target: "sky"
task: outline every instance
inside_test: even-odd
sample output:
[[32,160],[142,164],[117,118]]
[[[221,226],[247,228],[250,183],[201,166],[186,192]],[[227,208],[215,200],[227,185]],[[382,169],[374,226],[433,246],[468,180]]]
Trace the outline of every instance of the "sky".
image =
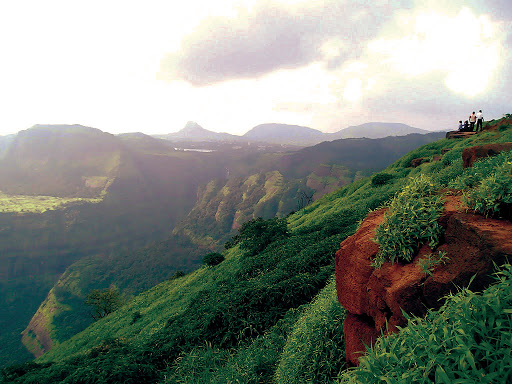
[[197,0],[177,1],[87,0],[1,0],[0,5],[0,135],[10,134],[37,124],[81,124],[112,133],[141,132],[152,134],[176,132],[191,120],[210,130],[242,135],[256,125],[269,122],[302,125],[328,132],[372,121],[399,122],[430,130],[453,129],[473,111],[483,110],[485,119],[498,118],[512,111],[512,0],[314,0]]

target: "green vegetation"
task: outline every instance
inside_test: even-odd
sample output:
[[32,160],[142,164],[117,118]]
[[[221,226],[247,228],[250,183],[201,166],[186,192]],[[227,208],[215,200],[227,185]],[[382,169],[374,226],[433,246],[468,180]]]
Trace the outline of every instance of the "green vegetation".
[[442,197],[436,193],[439,187],[428,177],[422,174],[411,179],[401,192],[392,200],[388,210],[384,216],[384,221],[376,230],[375,240],[379,245],[379,252],[373,262],[374,267],[379,267],[386,261],[394,262],[398,260],[409,262],[419,247],[427,241],[431,248],[435,248],[442,233],[441,227],[437,221],[442,212],[443,206]]
[[440,251],[437,255],[431,253],[418,260],[418,264],[424,273],[428,275],[432,275],[434,270],[437,265],[444,264],[450,259],[446,254],[446,252]]
[[104,197],[105,193],[97,198],[63,198],[51,196],[37,196],[15,195],[10,195],[0,192],[0,213],[9,213],[9,212],[22,214],[31,213],[42,213],[49,210],[61,209],[74,204],[85,203],[99,203]]
[[470,208],[486,216],[499,216],[507,218],[512,218],[512,152],[503,152],[496,156],[484,159],[475,163],[472,167],[465,170],[463,174],[453,181],[449,186],[464,190],[463,198],[463,202]]
[[263,220],[261,217],[249,221],[243,224],[238,233],[231,241],[227,242],[225,247],[228,249],[238,244],[240,245],[240,249],[246,251],[248,255],[252,256],[261,252],[271,243],[285,237],[289,236],[286,219],[280,219],[276,218],[267,220]]
[[[162,283],[137,295],[125,305],[54,348],[34,362],[4,369],[0,383],[82,383],[86,382],[207,383],[273,383],[298,382],[327,383],[339,380],[370,382],[363,369],[344,371],[343,341],[341,333],[344,311],[337,303],[332,279],[334,254],[342,241],[356,230],[358,222],[373,210],[404,194],[426,200],[424,210],[433,214],[438,191],[463,174],[461,154],[465,147],[489,142],[512,141],[512,130],[485,132],[462,140],[442,140],[418,148],[381,172],[393,176],[385,183],[374,184],[370,178],[359,180],[325,196],[286,218],[256,219],[241,227],[224,252],[225,260],[214,268],[204,266],[183,276],[175,276],[168,270]],[[378,350],[376,358],[366,365],[378,373],[375,383],[386,374],[408,383],[424,376],[428,382],[446,380],[440,367],[452,382],[466,369],[461,379],[478,381],[484,376],[495,382],[510,380],[510,368],[506,351],[510,351],[510,273],[504,269],[500,283],[481,294],[463,293],[450,297],[441,311],[428,314],[427,320],[411,319],[411,325],[417,324],[417,328],[408,339],[382,338],[378,343],[393,342],[393,350]],[[157,261],[179,246],[182,236],[133,253],[128,250],[101,265],[111,267],[112,276],[119,276],[126,286],[136,283],[139,290],[150,283],[147,276],[158,275],[157,280],[164,275]],[[86,268],[84,259],[81,266],[67,271],[77,275],[68,281],[70,291],[83,276],[86,281],[96,274],[96,267]],[[441,160],[428,162],[413,169],[409,168],[411,158],[442,156]],[[215,196],[222,190],[228,197],[234,190],[224,182],[203,192]],[[427,272],[443,258],[432,255],[424,264]],[[112,277],[104,275],[97,279],[107,286]],[[191,256],[199,264],[205,249]],[[119,256],[130,262],[118,267]],[[429,328],[429,320],[442,319]],[[99,266],[100,258],[88,261]],[[398,367],[397,375],[392,374],[393,365]],[[468,351],[476,362],[474,369]],[[197,243],[190,240],[190,251]],[[248,188],[255,185],[244,179]],[[217,217],[222,222],[222,208]],[[443,148],[451,150],[441,156]],[[146,277],[141,283],[136,276]],[[177,270],[191,270],[180,266]],[[473,340],[465,336],[475,334]],[[427,365],[432,359],[432,369]]]
[[331,382],[345,364],[345,351],[343,335],[343,323],[346,311],[340,305],[337,299],[335,279],[333,279],[310,304],[303,315],[295,324],[284,346],[276,371],[275,380],[276,384],[295,383],[304,383],[319,384]]
[[371,180],[372,186],[376,187],[387,184],[391,180],[393,179],[393,175],[392,175],[388,173],[381,172],[383,173],[378,173],[373,176]]
[[94,320],[98,320],[107,316],[113,312],[121,307],[125,302],[125,300],[122,296],[118,288],[113,286],[102,290],[98,289],[94,289],[87,295],[86,304],[91,307],[92,311],[91,315]]
[[222,254],[215,252],[213,253],[208,253],[208,254],[204,256],[202,260],[204,265],[210,266],[214,266],[219,264],[225,260],[225,258]]
[[379,338],[374,348],[368,350],[368,354],[360,359],[360,367],[341,373],[339,383],[382,383],[383,381],[391,383],[507,383],[512,381],[512,268],[507,263],[497,275],[497,283],[481,293],[475,293],[466,288],[455,295],[451,295],[439,311],[430,311],[425,318],[408,317],[408,325],[395,334]]

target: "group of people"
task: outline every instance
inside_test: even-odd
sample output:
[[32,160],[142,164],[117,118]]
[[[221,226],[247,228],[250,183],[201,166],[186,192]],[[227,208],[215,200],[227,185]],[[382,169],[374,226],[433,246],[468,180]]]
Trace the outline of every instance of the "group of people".
[[[459,131],[466,132],[471,132],[476,131],[474,132],[482,131],[483,127],[483,122],[484,120],[482,110],[479,110],[479,111],[476,115],[474,111],[465,122],[459,121]],[[476,130],[475,127],[475,123],[476,125]]]

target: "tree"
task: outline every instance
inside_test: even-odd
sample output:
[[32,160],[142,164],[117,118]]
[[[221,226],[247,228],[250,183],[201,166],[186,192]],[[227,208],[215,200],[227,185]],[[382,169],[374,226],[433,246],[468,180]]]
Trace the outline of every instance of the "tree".
[[205,264],[209,266],[214,266],[220,264],[225,258],[222,254],[218,253],[209,253],[203,257],[203,264]]
[[101,290],[99,289],[94,289],[87,295],[86,304],[92,307],[92,311],[91,315],[95,321],[108,315],[113,312],[119,308],[123,305],[125,301],[122,296],[118,288],[114,286]]

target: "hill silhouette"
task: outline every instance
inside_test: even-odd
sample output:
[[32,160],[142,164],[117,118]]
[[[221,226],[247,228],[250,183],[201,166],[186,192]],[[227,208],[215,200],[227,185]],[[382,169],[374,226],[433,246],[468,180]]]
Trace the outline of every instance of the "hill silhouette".
[[400,123],[386,123],[372,122],[346,128],[334,133],[325,133],[309,127],[277,123],[268,123],[257,125],[241,136],[224,133],[218,133],[211,131],[205,129],[194,122],[188,122],[183,129],[177,132],[163,135],[153,135],[155,137],[177,142],[214,142],[267,143],[290,146],[311,146],[322,142],[348,138],[383,138],[389,136],[401,136],[413,133],[426,134],[431,131],[416,128]]

